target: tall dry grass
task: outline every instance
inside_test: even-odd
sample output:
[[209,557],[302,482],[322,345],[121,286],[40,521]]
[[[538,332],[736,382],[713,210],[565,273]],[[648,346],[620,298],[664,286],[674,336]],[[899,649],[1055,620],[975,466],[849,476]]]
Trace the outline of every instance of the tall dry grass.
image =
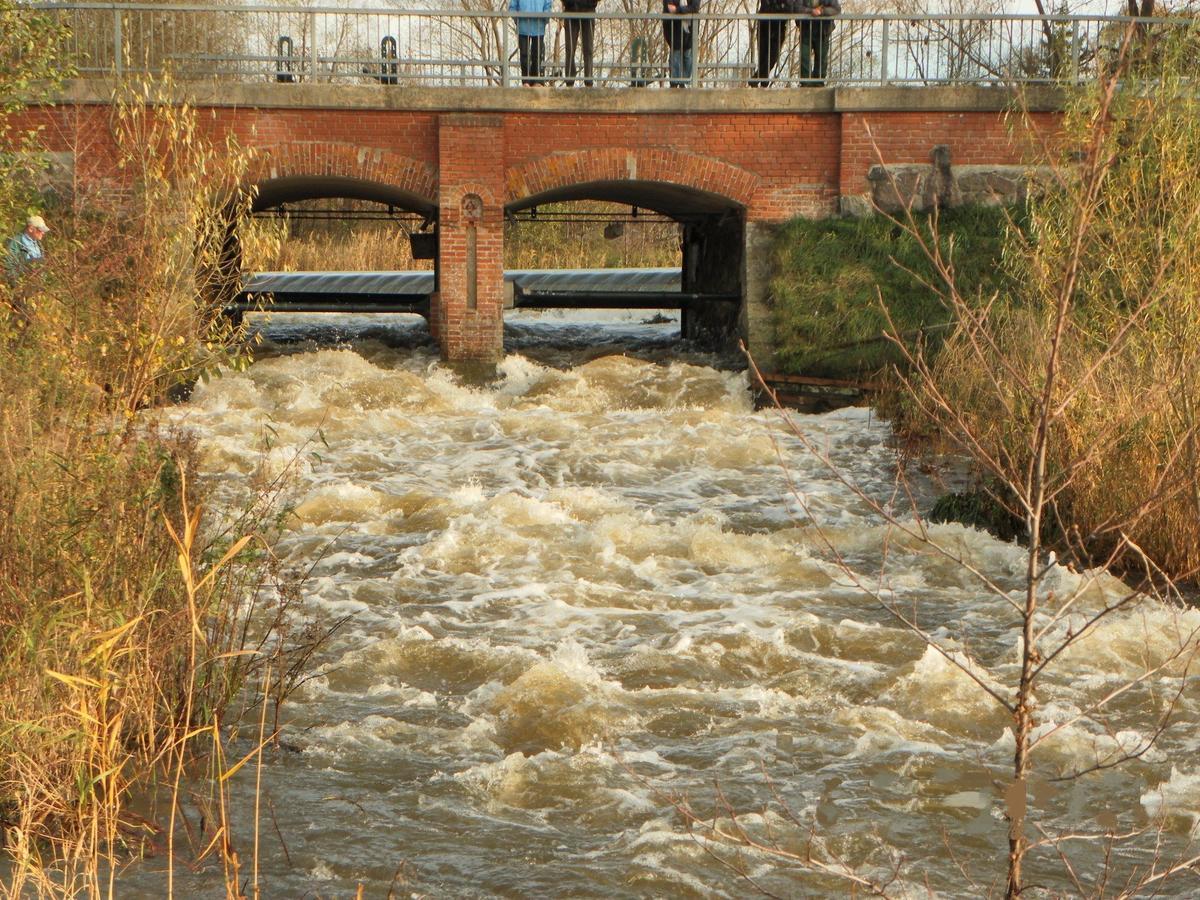
[[[112,125],[123,154],[124,189],[106,203],[45,210],[55,228],[47,242],[48,260],[15,285],[0,284],[0,596],[0,825],[9,859],[3,891],[10,896],[118,895],[114,873],[141,852],[162,852],[172,870],[176,860],[218,855],[234,892],[243,876],[243,852],[227,824],[227,776],[239,763],[223,758],[228,726],[237,719],[237,703],[285,695],[295,660],[308,652],[313,633],[284,634],[295,599],[271,559],[264,532],[270,523],[269,496],[243,518],[235,532],[218,533],[206,521],[191,439],[156,428],[147,412],[176,385],[246,361],[245,350],[213,301],[227,224],[248,212],[229,190],[244,174],[247,156],[232,145],[216,147],[200,136],[192,110],[154,101],[155,92],[118,95]],[[185,783],[205,800],[216,829],[196,848],[177,846],[179,797]]]
[[[247,271],[400,271],[433,269],[433,261],[412,259],[409,237],[411,229],[407,224],[389,221],[371,221],[335,220],[312,222],[292,219],[285,214],[281,217],[257,218],[250,221],[242,236],[243,260]],[[352,214],[356,207],[348,202],[347,213]],[[294,204],[301,210],[305,204]]]
[[[246,268],[252,271],[384,271],[433,269],[432,260],[412,260],[409,239],[411,228],[406,222],[331,220],[314,222],[286,217],[254,219],[242,238]],[[505,228],[505,267],[511,269],[649,267],[679,266],[681,255],[679,225],[650,218],[642,222],[625,223],[619,235],[606,238],[604,221],[508,221]],[[551,213],[624,214],[629,208],[595,201],[553,205],[543,208]],[[329,201],[316,201],[293,205],[300,212],[308,205],[328,206]],[[347,200],[343,205],[349,213],[365,205]]]
[[[953,286],[947,294],[958,324],[916,395],[916,402],[939,426],[974,436],[967,451],[1002,483],[1025,483],[1034,467],[1044,465],[1049,489],[1045,536],[1082,564],[1108,560],[1119,566],[1163,571],[1177,578],[1193,578],[1200,569],[1200,291],[1200,184],[1194,165],[1200,154],[1200,100],[1194,90],[1196,35],[1165,38],[1134,29],[1109,75],[1069,98],[1060,136],[1046,144],[1038,161],[1058,173],[1058,188],[1032,204],[1025,226],[1009,229],[1005,258],[1013,287],[996,296],[970,297]],[[1044,460],[1031,457],[1029,439],[1049,381],[1051,392]]]
[[[641,222],[624,222],[616,235],[606,236],[605,223],[595,221],[510,221],[506,226],[505,241],[506,267],[512,269],[667,267],[680,265],[681,253],[680,226],[675,223],[651,218]],[[599,202],[578,202],[567,204],[554,204],[538,209],[549,213],[625,214],[629,207]]]

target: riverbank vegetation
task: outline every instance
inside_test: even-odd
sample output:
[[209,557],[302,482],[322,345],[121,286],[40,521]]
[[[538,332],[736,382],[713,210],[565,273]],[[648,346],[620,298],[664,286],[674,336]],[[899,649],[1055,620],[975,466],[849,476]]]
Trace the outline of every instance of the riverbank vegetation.
[[1058,187],[1023,208],[969,208],[906,216],[790,223],[777,239],[772,294],[781,369],[815,375],[873,375],[898,369],[903,376],[879,403],[903,434],[934,438],[970,433],[962,449],[981,465],[979,493],[949,503],[973,516],[982,508],[1001,533],[1027,533],[1022,507],[1002,484],[1025,478],[1031,459],[1027,443],[1048,377],[1045,369],[1053,353],[1056,403],[1044,462],[1055,484],[1041,529],[1060,553],[1068,552],[1082,565],[1106,560],[1118,567],[1158,566],[1176,578],[1191,579],[1200,571],[1200,449],[1197,445],[1200,357],[1200,185],[1193,172],[1200,145],[1197,101],[1186,87],[1186,40],[1177,49],[1155,45],[1152,68],[1126,59],[1125,90],[1082,89],[1068,102],[1061,137],[1030,163],[1055,172]]
[[[1023,522],[1028,515],[1010,485],[1027,483],[1031,466],[1043,470],[1048,481],[1045,517],[1036,525],[1058,550],[1082,565],[1097,563],[1192,580],[1200,569],[1200,453],[1197,416],[1200,394],[1200,186],[1193,169],[1200,150],[1200,106],[1188,79],[1193,63],[1186,40],[1175,46],[1155,45],[1153,68],[1141,69],[1129,59],[1120,91],[1113,81],[1079,93],[1067,106],[1061,139],[1049,147],[1043,163],[1057,172],[1058,188],[1030,206],[1027,221],[1005,229],[1005,285],[995,291],[960,273],[959,262],[928,242],[941,300],[954,322],[939,353],[913,355],[914,374],[905,381],[905,427],[970,437],[962,446],[979,464],[992,498]],[[1043,433],[1041,451],[1034,452],[1029,435]]]
[[[1187,769],[1188,740],[1168,730],[1192,711],[1194,671],[1200,651],[1200,619],[1179,588],[1200,571],[1200,385],[1200,183],[1194,173],[1200,146],[1200,100],[1194,91],[1194,35],[1169,39],[1129,24],[1118,53],[1095,80],[1068,95],[1060,129],[1031,163],[1054,171],[1055,185],[1017,218],[999,220],[998,274],[987,277],[952,241],[955,224],[903,215],[891,221],[901,270],[917,251],[923,307],[943,316],[946,336],[936,344],[904,341],[906,305],[889,297],[889,278],[880,278],[878,316],[899,355],[891,406],[900,428],[932,435],[974,464],[983,496],[1021,526],[1023,544],[1009,574],[987,575],[961,529],[932,527],[901,484],[890,494],[873,484],[854,488],[887,529],[878,571],[864,571],[862,550],[821,520],[837,521],[797,489],[793,495],[821,546],[846,578],[924,644],[926,659],[953,671],[964,692],[1003,716],[1008,729],[993,746],[1004,758],[976,760],[987,807],[1004,820],[993,835],[1000,863],[993,872],[961,870],[966,891],[1012,898],[1063,888],[1073,896],[1136,896],[1193,891],[1198,865],[1191,797],[1173,806],[1167,785],[1147,783],[1146,761],[1171,762],[1172,781]],[[788,865],[885,897],[901,878],[921,879],[897,855],[847,864],[815,823],[781,810],[796,830],[782,839],[741,823],[727,805],[700,817],[679,803],[680,814],[707,840],[770,855]],[[905,582],[902,560],[910,552],[941,559],[961,576],[964,593],[986,595],[1001,605],[1001,655],[989,655],[977,623],[952,621]],[[1058,792],[1086,779],[1101,779],[1136,802],[1090,814]],[[794,437],[835,473],[843,473],[820,438],[793,423]],[[1076,754],[1055,748],[1074,728],[1079,734]],[[754,876],[739,854],[728,863],[746,879]],[[1065,696],[1055,680],[1075,679]],[[1119,640],[1128,656],[1110,651]]]
[[1007,290],[1012,275],[1002,264],[1008,227],[1022,218],[1021,211],[994,207],[967,207],[943,211],[940,215],[914,214],[910,227],[883,216],[823,220],[795,219],[783,227],[773,243],[770,291],[778,351],[776,358],[779,371],[831,377],[871,375],[899,362],[903,358],[887,334],[902,334],[910,347],[941,345],[952,319],[936,287],[939,277],[924,244],[936,240],[943,253],[955,261],[955,276],[965,292]]
[[[283,643],[273,628],[288,619],[290,601],[261,539],[265,506],[223,531],[207,519],[195,476],[196,450],[187,435],[157,430],[147,412],[178,385],[245,360],[209,289],[222,252],[225,223],[247,212],[230,206],[228,189],[242,174],[247,158],[233,146],[213,146],[200,137],[191,110],[153,103],[150,92],[123,94],[113,108],[113,128],[121,154],[119,200],[78,197],[54,200],[29,176],[0,181],[0,205],[10,222],[41,211],[51,224],[44,265],[28,269],[15,284],[0,282],[0,691],[0,807],[8,895],[112,896],[114,876],[124,862],[143,852],[161,852],[168,863],[212,854],[236,884],[240,850],[228,827],[225,776],[238,764],[223,757],[235,700],[246,684],[279,683]],[[191,851],[175,846],[184,783],[198,796],[213,827]]]

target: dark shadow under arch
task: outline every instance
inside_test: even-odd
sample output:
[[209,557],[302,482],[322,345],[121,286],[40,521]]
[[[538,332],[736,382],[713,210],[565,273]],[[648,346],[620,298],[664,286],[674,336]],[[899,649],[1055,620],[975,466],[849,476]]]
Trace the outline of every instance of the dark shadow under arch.
[[265,179],[255,185],[256,192],[251,210],[257,212],[277,207],[283,204],[318,199],[354,199],[376,202],[419,214],[428,219],[435,219],[437,215],[437,201],[389,184],[345,176],[325,175],[303,175]]
[[[298,175],[264,179],[243,188],[254,192],[249,211],[262,212],[289,203],[326,199],[353,199],[379,203],[421,216],[429,222],[437,220],[437,206],[435,200],[390,184],[352,177],[333,175]],[[226,217],[225,232],[220,255],[215,271],[208,274],[206,292],[214,303],[228,308],[241,293],[244,274],[241,240],[236,225],[235,203],[231,201]]]
[[[512,201],[504,207],[507,215],[542,205],[583,201],[598,201],[638,207],[672,219],[681,225],[681,291],[689,293],[743,297],[746,207],[724,195],[683,184],[651,179],[599,179],[579,183],[556,186]],[[684,336],[720,346],[733,346],[739,333],[740,302],[735,304],[717,300],[698,299],[683,308],[681,315],[681,330]]]
[[721,195],[678,184],[660,181],[632,180],[600,180],[558,187],[513,201],[506,206],[506,212],[513,213],[545,204],[591,200],[617,203],[647,209],[682,222],[744,212],[744,207],[739,203]]

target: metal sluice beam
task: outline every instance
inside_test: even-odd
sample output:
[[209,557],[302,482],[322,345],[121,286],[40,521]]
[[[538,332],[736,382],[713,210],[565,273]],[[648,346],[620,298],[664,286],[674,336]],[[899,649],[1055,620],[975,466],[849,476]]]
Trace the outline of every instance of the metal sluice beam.
[[[303,292],[284,292],[269,294],[253,294],[243,291],[226,309],[226,314],[241,314],[258,311],[299,312],[367,313],[413,313],[428,317],[430,305],[429,294],[377,294],[363,293],[334,295]],[[257,298],[270,295],[272,301],[263,305]]]
[[717,294],[671,291],[541,291],[525,292],[517,288],[514,292],[513,307],[517,309],[682,309],[698,302],[713,302],[740,303],[740,295],[733,293]]
[[[272,311],[368,313],[409,312],[428,316],[435,275],[431,270],[406,272],[314,272],[253,274],[226,311],[233,316],[261,309]],[[512,289],[512,309],[685,309],[703,303],[741,303],[740,293],[681,292],[678,288],[681,270],[674,268],[598,270],[513,270],[505,272],[505,280]],[[260,306],[260,299],[270,298],[266,306]]]

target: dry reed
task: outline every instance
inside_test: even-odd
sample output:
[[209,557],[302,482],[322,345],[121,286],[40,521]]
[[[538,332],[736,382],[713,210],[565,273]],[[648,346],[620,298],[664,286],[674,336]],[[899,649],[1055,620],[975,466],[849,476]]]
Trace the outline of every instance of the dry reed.
[[[123,154],[123,189],[108,203],[57,208],[47,262],[14,285],[0,284],[0,588],[0,818],[10,865],[4,890],[10,896],[116,895],[115,875],[123,863],[145,852],[164,852],[172,870],[176,860],[219,854],[231,890],[236,892],[242,863],[225,815],[228,777],[239,764],[225,760],[223,750],[238,698],[253,704],[268,691],[277,703],[290,686],[277,676],[266,686],[265,670],[292,672],[311,649],[312,632],[281,633],[295,603],[261,537],[270,497],[243,519],[236,534],[216,533],[205,523],[194,477],[194,451],[187,435],[158,431],[143,410],[162,401],[171,387],[247,359],[216,303],[226,227],[246,212],[229,191],[245,171],[248,157],[233,146],[214,146],[200,136],[192,110],[155,101],[156,92],[121,94],[114,107],[113,130]],[[217,818],[216,838],[187,854],[175,844],[175,812],[183,784],[206,777]]]
[[[1115,74],[1068,102],[1061,132],[1036,162],[1057,172],[1059,188],[1031,205],[1028,224],[1010,228],[1005,258],[1013,287],[994,299],[965,297],[956,309],[958,325],[938,357],[929,379],[917,385],[916,406],[927,411],[948,404],[958,419],[954,427],[978,436],[972,455],[990,460],[998,480],[1021,482],[1030,465],[1028,437],[1044,384],[1047,361],[1054,354],[1057,373],[1046,462],[1051,493],[1044,536],[1083,565],[1111,558],[1121,567],[1158,567],[1175,578],[1192,579],[1200,569],[1200,453],[1197,449],[1200,357],[1200,186],[1194,174],[1200,150],[1200,105],[1191,83],[1193,37],[1144,45],[1135,30],[1118,84]],[[1048,326],[1063,307],[1061,332]]]
[[[383,271],[432,269],[432,261],[412,259],[409,238],[412,228],[407,222],[334,220],[313,222],[284,216],[254,219],[243,238],[246,268],[253,271]],[[646,267],[678,266],[680,258],[679,226],[672,222],[649,219],[636,223],[626,223],[614,236],[606,237],[604,221],[508,221],[505,231],[505,267],[509,269]],[[554,213],[621,214],[628,209],[609,203],[586,202],[548,206],[543,209]],[[317,201],[309,204],[299,203],[288,207],[302,213],[308,205],[328,206],[329,201]],[[346,200],[342,205],[348,213],[370,205]]]

